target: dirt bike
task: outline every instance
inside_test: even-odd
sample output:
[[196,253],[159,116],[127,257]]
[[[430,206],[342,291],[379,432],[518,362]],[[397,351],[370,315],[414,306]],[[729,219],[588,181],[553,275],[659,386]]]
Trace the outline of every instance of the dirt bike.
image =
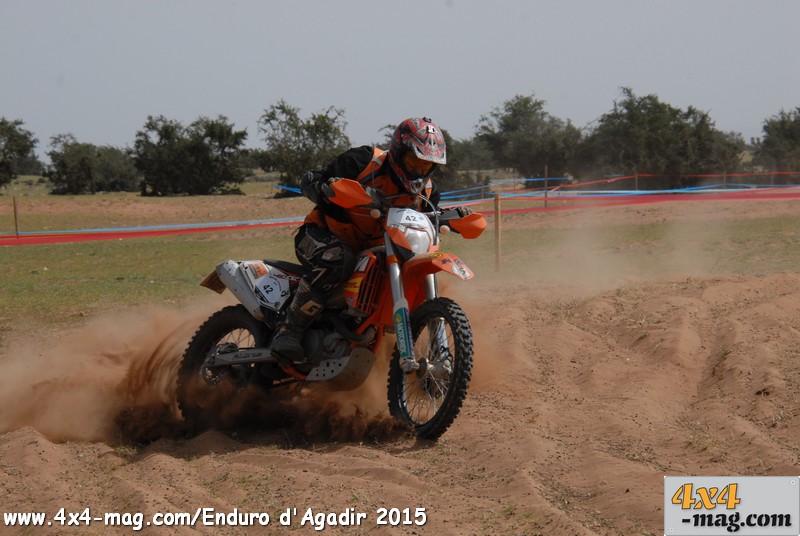
[[419,438],[434,440],[443,434],[457,417],[469,385],[474,356],[472,331],[466,315],[456,301],[440,296],[436,274],[444,272],[466,281],[474,274],[457,256],[439,251],[439,233],[453,229],[467,239],[480,237],[487,224],[478,212],[461,217],[456,209],[420,212],[411,208],[392,207],[388,199],[352,180],[342,179],[330,185],[330,201],[346,209],[355,208],[382,222],[383,236],[357,256],[355,271],[345,285],[330,298],[305,333],[302,342],[307,361],[296,365],[272,354],[268,349],[273,333],[283,318],[296,288],[307,269],[302,265],[279,260],[224,261],[200,284],[219,293],[230,290],[240,302],[215,312],[197,331],[185,351],[178,375],[177,401],[187,423],[200,429],[220,425],[227,395],[250,384],[269,389],[296,382],[328,382],[337,389],[354,389],[363,383],[372,368],[385,334],[394,334],[397,340],[389,366],[388,397],[390,414],[411,425]]

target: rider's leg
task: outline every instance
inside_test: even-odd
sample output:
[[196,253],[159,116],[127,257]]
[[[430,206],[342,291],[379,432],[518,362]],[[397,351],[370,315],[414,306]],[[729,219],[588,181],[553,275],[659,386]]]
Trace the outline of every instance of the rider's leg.
[[326,297],[314,291],[306,280],[301,281],[289,307],[284,321],[277,330],[270,347],[271,351],[295,363],[304,362],[304,351],[302,345],[303,334],[312,321],[323,308]]
[[344,283],[354,270],[355,256],[351,248],[328,230],[311,225],[304,225],[300,230],[296,238],[296,251],[298,259],[307,267],[311,269],[311,274],[302,280],[288,309],[284,322],[278,328],[270,348],[274,353],[295,363],[302,363],[305,359],[302,344],[303,335],[310,324],[323,308],[326,301],[331,292]]

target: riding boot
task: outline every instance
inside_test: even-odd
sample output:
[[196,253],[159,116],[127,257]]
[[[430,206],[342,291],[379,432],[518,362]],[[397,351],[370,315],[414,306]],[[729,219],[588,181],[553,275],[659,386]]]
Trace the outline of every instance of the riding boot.
[[292,302],[289,307],[283,324],[278,327],[269,348],[272,353],[295,364],[303,363],[306,359],[302,343],[303,336],[307,328],[324,306],[324,297],[313,290],[305,280],[301,280]]

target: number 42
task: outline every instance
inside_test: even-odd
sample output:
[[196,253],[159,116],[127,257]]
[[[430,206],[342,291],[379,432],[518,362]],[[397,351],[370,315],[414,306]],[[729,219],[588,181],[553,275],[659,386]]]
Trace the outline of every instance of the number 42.
[[735,483],[727,485],[721,489],[714,487],[707,488],[701,487],[694,490],[697,500],[693,499],[693,484],[687,483],[679,487],[673,496],[671,502],[680,505],[682,509],[713,509],[718,505],[725,505],[725,509],[734,509],[741,501],[737,496],[738,484]]

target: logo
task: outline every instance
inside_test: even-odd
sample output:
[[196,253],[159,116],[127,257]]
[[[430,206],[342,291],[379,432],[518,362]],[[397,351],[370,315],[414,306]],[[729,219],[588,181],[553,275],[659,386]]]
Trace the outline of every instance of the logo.
[[254,274],[256,279],[262,277],[267,274],[267,267],[262,263],[258,262],[254,262],[247,265],[247,266]]
[[311,301],[300,307],[300,311],[306,315],[310,316],[314,316],[322,310],[322,304]]
[[454,274],[462,278],[462,279],[466,279],[470,277],[470,271],[460,264],[454,263],[451,269]]
[[396,310],[394,317],[395,330],[397,339],[397,347],[399,351],[401,359],[413,356],[408,335],[410,335],[409,331],[409,316],[408,309],[404,308]]
[[672,536],[713,535],[724,535],[739,532],[743,534],[798,535],[797,523],[800,519],[800,477],[708,477],[684,477],[664,476],[664,534]]
[[359,278],[354,277],[347,281],[344,286],[344,291],[347,292],[358,293],[360,287],[364,277],[357,277]]

